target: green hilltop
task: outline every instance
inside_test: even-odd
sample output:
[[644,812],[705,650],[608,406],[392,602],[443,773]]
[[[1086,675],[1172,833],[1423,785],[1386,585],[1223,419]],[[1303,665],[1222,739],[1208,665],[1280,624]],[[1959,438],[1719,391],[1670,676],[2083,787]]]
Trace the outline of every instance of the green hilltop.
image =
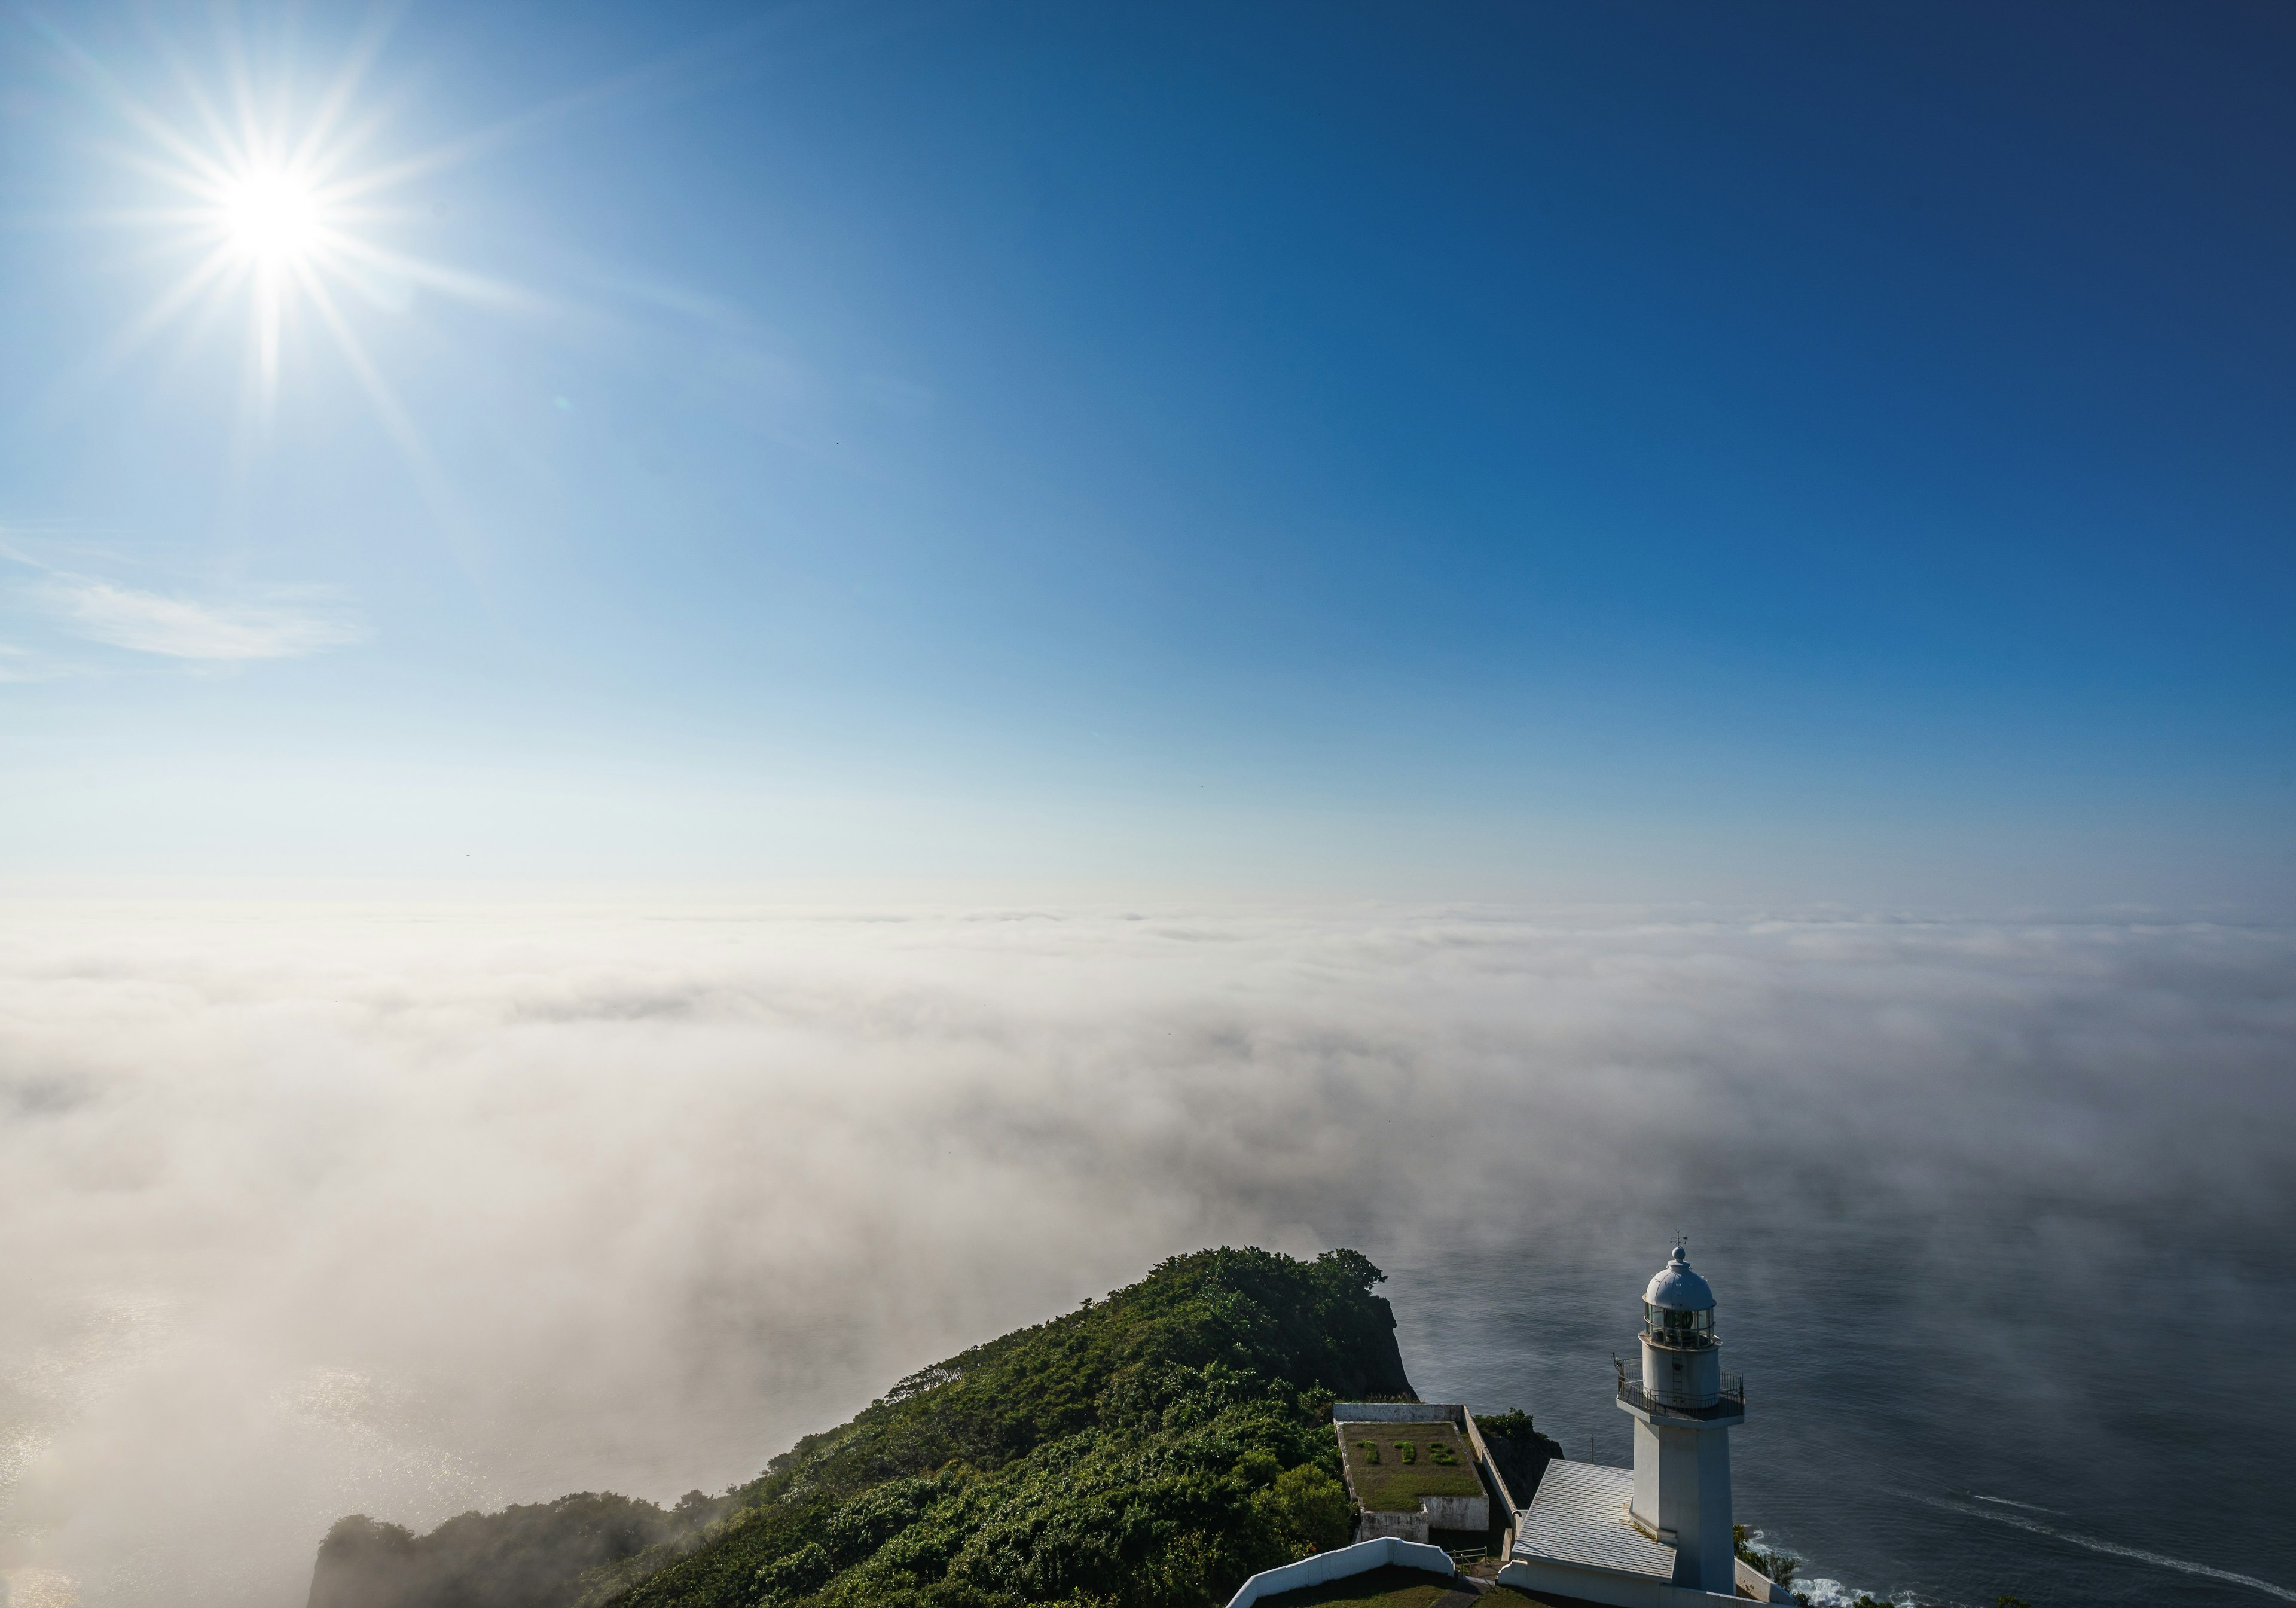
[[1410,1396],[1378,1269],[1358,1252],[1339,1249],[1306,1262],[1265,1251],[1221,1249],[1171,1259],[1107,1300],[977,1347],[906,1379],[847,1424],[801,1440],[754,1481],[712,1499],[694,1492],[672,1511],[606,1494],[459,1518],[422,1537],[357,1515],[339,1522],[320,1548],[309,1608],[1204,1608],[1256,1571],[1348,1541],[1351,1519],[1328,1413],[1332,1399]]

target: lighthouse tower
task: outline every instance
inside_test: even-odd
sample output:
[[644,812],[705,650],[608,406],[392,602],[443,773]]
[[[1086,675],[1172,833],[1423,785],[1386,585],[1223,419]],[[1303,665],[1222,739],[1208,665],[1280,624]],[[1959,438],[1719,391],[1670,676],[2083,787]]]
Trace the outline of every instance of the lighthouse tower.
[[1745,1418],[1742,1386],[1724,1379],[1713,1317],[1715,1299],[1707,1281],[1690,1268],[1683,1247],[1677,1246],[1668,1265],[1652,1278],[1645,1291],[1640,1380],[1629,1379],[1622,1363],[1617,1404],[1635,1420],[1633,1489],[1628,1513],[1634,1524],[1674,1549],[1673,1584],[1725,1595],[1733,1593],[1735,1576],[1727,1433]]

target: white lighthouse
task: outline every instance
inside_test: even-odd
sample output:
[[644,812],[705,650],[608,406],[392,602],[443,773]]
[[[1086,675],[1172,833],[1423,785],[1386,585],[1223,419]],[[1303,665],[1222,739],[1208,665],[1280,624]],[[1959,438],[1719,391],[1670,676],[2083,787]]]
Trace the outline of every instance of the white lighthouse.
[[1745,1419],[1742,1386],[1721,1374],[1712,1291],[1678,1247],[1644,1292],[1639,1374],[1619,1362],[1616,1403],[1635,1420],[1632,1470],[1556,1459],[1546,1464],[1519,1521],[1500,1582],[1536,1595],[1552,1595],[1622,1608],[1693,1608],[1742,1599],[1791,1605],[1793,1597],[1734,1555],[1727,1431]]
[[1620,1375],[1617,1404],[1635,1420],[1633,1491],[1629,1511],[1636,1526],[1673,1549],[1673,1584],[1726,1595],[1733,1591],[1734,1575],[1728,1430],[1744,1420],[1743,1388],[1722,1376],[1711,1287],[1689,1264],[1679,1245],[1645,1290],[1639,1382]]

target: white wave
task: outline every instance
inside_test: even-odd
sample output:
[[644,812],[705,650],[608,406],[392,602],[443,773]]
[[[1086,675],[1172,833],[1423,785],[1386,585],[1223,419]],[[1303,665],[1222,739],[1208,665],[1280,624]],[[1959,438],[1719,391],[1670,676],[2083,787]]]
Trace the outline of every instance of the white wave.
[[2004,1497],[1996,1497],[1980,1493],[1971,1492],[1968,1497],[1970,1500],[2020,1509],[2030,1512],[2047,1514],[2062,1516],[2061,1511]]
[[1908,1608],[1919,1600],[1915,1593],[1906,1592],[1886,1597],[1849,1587],[1831,1578],[1818,1577],[1796,1581],[1791,1589],[1814,1608],[1853,1608],[1859,1600],[1892,1602]]
[[2052,1538],[2101,1554],[2128,1558],[2180,1572],[2243,1586],[2289,1602],[2296,1602],[2296,1591],[2249,1575],[2088,1536],[2009,1513],[1994,1512],[1969,1502],[1931,1497],[1922,1497],[1933,1505]]

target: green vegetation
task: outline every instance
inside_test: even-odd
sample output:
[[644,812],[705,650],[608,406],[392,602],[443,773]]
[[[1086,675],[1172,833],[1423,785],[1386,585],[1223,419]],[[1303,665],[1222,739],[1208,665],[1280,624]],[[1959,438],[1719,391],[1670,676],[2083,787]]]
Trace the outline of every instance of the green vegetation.
[[[1424,1423],[1384,1423],[1379,1426],[1379,1442],[1350,1439],[1348,1450],[1349,1472],[1357,1497],[1365,1508],[1383,1512],[1415,1512],[1425,1497],[1473,1497],[1486,1494],[1456,1429],[1447,1422]],[[1423,1463],[1417,1458],[1422,1447],[1430,1453]]]
[[1490,1458],[1516,1504],[1528,1506],[1548,1464],[1564,1456],[1560,1443],[1535,1431],[1531,1415],[1515,1408],[1505,1413],[1476,1416],[1476,1424]]
[[1262,1599],[1263,1608],[1429,1608],[1458,1588],[1458,1583],[1422,1571],[1390,1566],[1332,1582]]
[[1800,1560],[1793,1555],[1750,1540],[1748,1528],[1742,1523],[1734,1526],[1734,1547],[1737,1557],[1763,1573],[1775,1583],[1782,1587],[1791,1587],[1800,1566]]
[[[1359,1253],[1337,1250],[1308,1263],[1256,1250],[1221,1250],[1167,1260],[1138,1284],[1051,1322],[1009,1334],[911,1376],[843,1427],[807,1439],[718,1502],[707,1523],[634,1550],[607,1550],[569,1570],[565,1559],[536,1560],[548,1588],[516,1597],[407,1565],[437,1535],[396,1548],[348,1545],[321,1557],[311,1608],[1195,1608],[1226,1596],[1250,1572],[1348,1541],[1352,1520],[1328,1415],[1333,1399],[1408,1393],[1387,1302],[1372,1292],[1383,1275]],[[472,1538],[493,1535],[508,1514],[455,1520]]]
[[546,1504],[514,1506],[495,1514],[466,1514],[420,1538],[403,1528],[356,1515],[337,1522],[323,1542],[314,1572],[309,1608],[395,1608],[419,1604],[427,1608],[552,1608],[570,1598],[582,1572],[690,1540],[726,1506],[693,1490],[672,1510],[612,1494],[579,1493]]

